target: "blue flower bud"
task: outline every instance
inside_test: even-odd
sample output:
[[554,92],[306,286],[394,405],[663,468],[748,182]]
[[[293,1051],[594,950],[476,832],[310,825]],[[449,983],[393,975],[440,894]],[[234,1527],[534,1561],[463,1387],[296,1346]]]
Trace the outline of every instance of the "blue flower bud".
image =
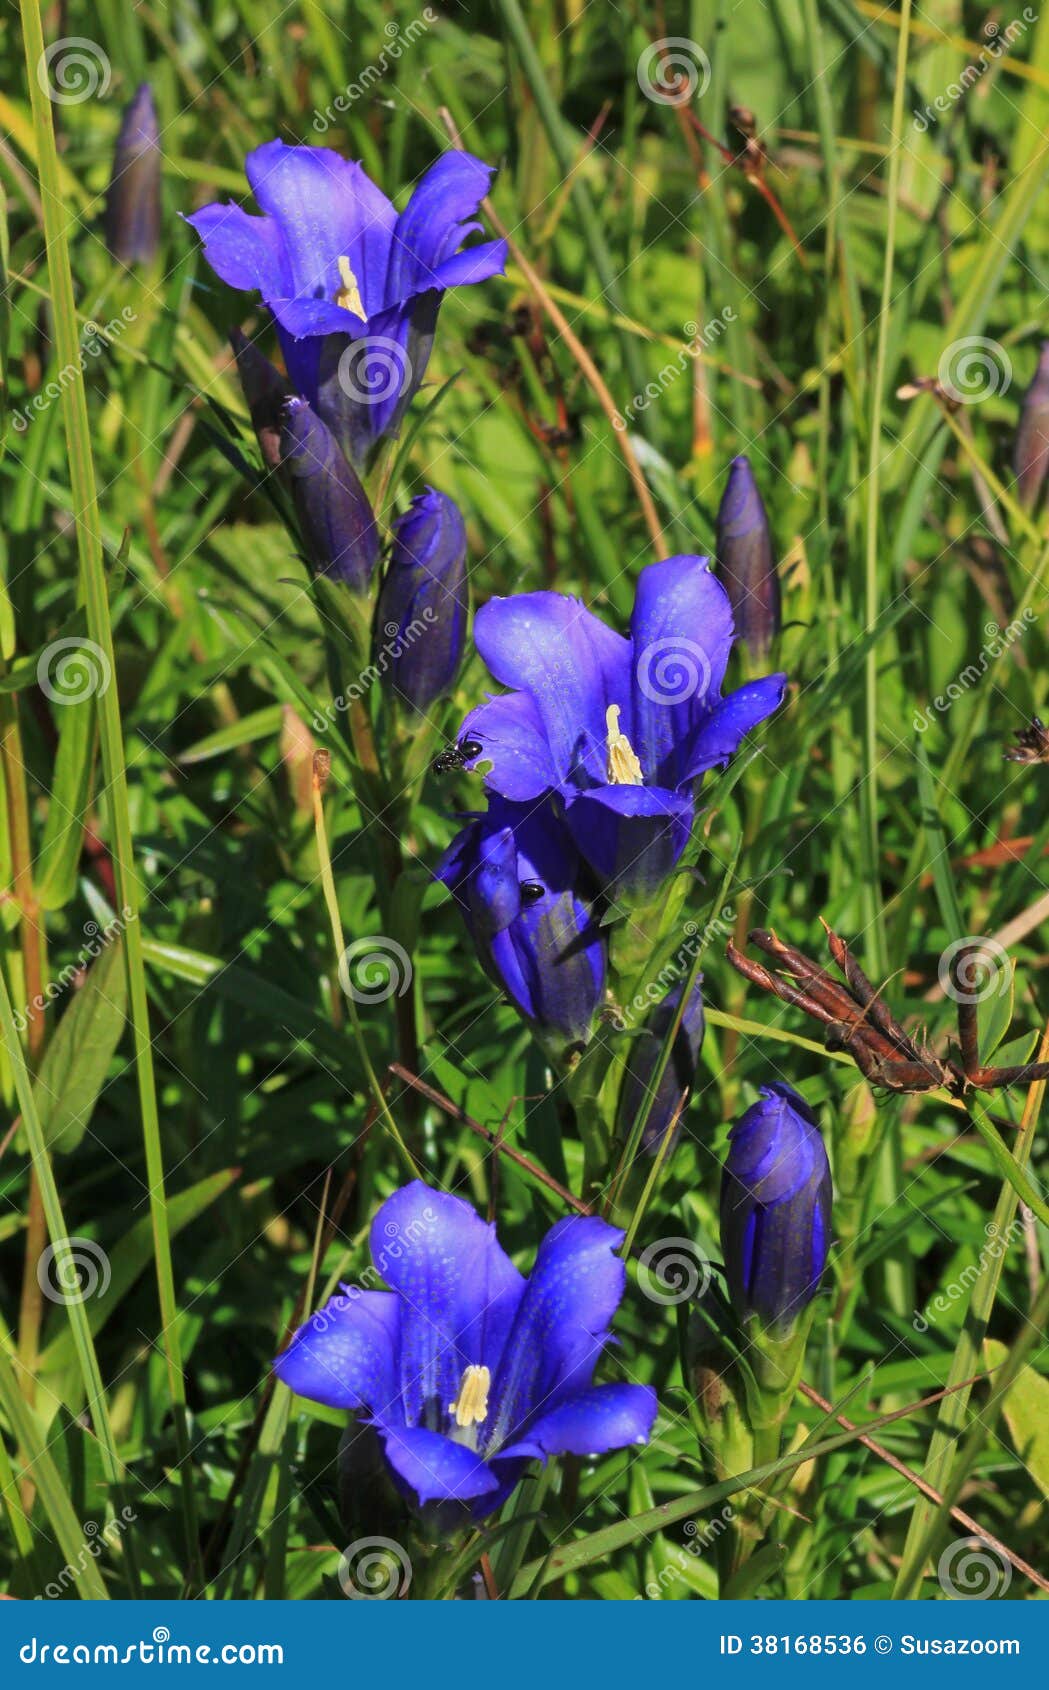
[[383,686],[420,715],[451,690],[462,658],[467,621],[466,534],[462,516],[453,500],[429,487],[394,524],[392,554],[379,599],[376,641],[385,640],[387,662],[380,665]]
[[113,170],[106,204],[105,227],[106,244],[113,255],[124,264],[149,263],[156,256],[160,243],[162,166],[157,116],[149,83],[142,82],[125,109],[115,148]]
[[[644,1150],[652,1152],[658,1150],[672,1120],[680,1115],[685,1095],[692,1086],[704,1031],[701,979],[696,979],[656,1092],[649,1107],[641,1143]],[[646,1105],[647,1096],[666,1036],[675,1019],[683,988],[679,985],[657,1006],[642,1036],[630,1040],[626,1053],[626,1073],[621,1094],[620,1119],[622,1133],[628,1133],[633,1122]]]
[[786,1336],[817,1293],[829,1250],[832,1190],[829,1162],[814,1115],[802,1098],[787,1085],[771,1084],[760,1089],[762,1100],[747,1110],[732,1130],[721,1186],[721,1240],[730,1295],[741,1319],[752,1316],[778,1337]]
[[1035,375],[1024,396],[1014,449],[1014,463],[1017,493],[1021,503],[1030,510],[1037,503],[1049,465],[1049,339],[1043,342]]
[[474,819],[457,837],[434,872],[447,885],[459,903],[482,966],[505,993],[554,1057],[560,1060],[587,1042],[603,995],[606,966],[605,938],[594,916],[581,860],[567,831],[549,803],[513,803],[493,795],[487,813]]
[[781,625],[781,595],[767,515],[747,457],[738,455],[731,463],[728,480],[718,511],[716,545],[718,572],[732,604],[736,633],[756,660],[763,658]]
[[289,395],[285,378],[240,330],[235,328],[231,333],[230,339],[236,360],[238,375],[265,464],[271,469],[276,469],[280,462],[280,438],[282,413]]
[[318,573],[365,594],[379,554],[379,534],[372,509],[359,478],[343,456],[333,436],[304,399],[292,398],[285,405],[281,438],[281,461],[290,471],[293,496],[307,559]]

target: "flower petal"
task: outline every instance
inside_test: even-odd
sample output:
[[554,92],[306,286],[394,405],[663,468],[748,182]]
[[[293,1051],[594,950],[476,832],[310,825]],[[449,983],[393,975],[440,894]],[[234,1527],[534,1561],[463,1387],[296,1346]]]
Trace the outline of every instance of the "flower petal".
[[543,1240],[506,1343],[504,1368],[495,1376],[487,1443],[492,1450],[526,1434],[533,1415],[551,1410],[568,1395],[586,1388],[608,1335],[608,1327],[623,1295],[626,1267],[615,1253],[625,1234],[596,1217],[570,1216],[556,1223]]
[[[340,282],[338,258],[348,259],[368,318],[386,303],[385,283],[396,214],[391,203],[360,166],[331,149],[303,146],[288,146],[278,139],[260,146],[248,155],[244,166],[259,206],[280,225],[295,301],[327,301],[337,314],[332,329],[345,328],[355,315],[333,304]],[[305,332],[286,323],[293,334]]]
[[386,1457],[398,1478],[415,1493],[420,1504],[437,1501],[453,1501],[469,1504],[500,1489],[499,1481],[477,1453],[441,1434],[424,1428],[387,1426],[377,1422],[377,1429],[383,1439]]
[[620,729],[630,736],[630,644],[573,598],[546,591],[490,600],[477,614],[474,632],[476,646],[494,677],[503,685],[532,694],[559,780],[582,786],[605,782],[607,766],[607,708],[611,703],[620,706]]
[[710,574],[707,558],[682,554],[648,566],[639,575],[632,622],[634,729],[632,743],[648,782],[674,788],[684,779],[681,753],[719,693],[733,639],[733,620],[728,596],[723,586]]
[[386,286],[386,302],[392,303],[429,288],[446,286],[439,274],[440,266],[455,254],[469,230],[463,226],[473,218],[490,185],[494,169],[468,153],[453,149],[441,155],[420,179],[404,211],[398,216],[393,230]]
[[577,795],[568,806],[565,819],[580,851],[600,878],[619,895],[643,900],[651,897],[675,866],[689,841],[694,809],[691,796],[657,787],[610,785]]
[[205,258],[212,269],[226,284],[241,291],[259,291],[266,300],[285,294],[291,285],[279,229],[272,219],[250,215],[234,204],[214,203],[185,218],[203,241]]
[[558,786],[558,777],[537,705],[528,692],[518,692],[490,698],[467,716],[460,731],[459,740],[477,739],[484,749],[466,766],[475,768],[479,763],[490,762],[492,766],[484,777],[488,788],[511,800],[527,802]]
[[434,285],[446,291],[454,286],[476,284],[504,272],[508,253],[507,244],[503,239],[481,243],[467,248],[439,264],[434,273]]
[[494,1226],[484,1223],[469,1203],[415,1181],[398,1191],[381,1206],[371,1226],[371,1250],[375,1268],[401,1299],[400,1378],[408,1423],[438,1429],[456,1395],[466,1365],[487,1365],[494,1374],[525,1283],[498,1243]]
[[400,1393],[396,1364],[400,1327],[399,1299],[387,1292],[365,1291],[352,1288],[335,1296],[298,1329],[287,1348],[274,1360],[274,1372],[295,1393],[331,1407],[351,1410],[365,1408],[396,1420],[400,1415]]
[[698,726],[683,755],[683,778],[690,782],[711,768],[726,764],[747,734],[775,711],[782,704],[788,678],[783,674],[774,674],[743,685],[720,702]]
[[627,1446],[647,1443],[658,1409],[656,1394],[649,1386],[616,1383],[593,1387],[576,1395],[534,1420],[521,1440],[500,1452],[499,1460],[529,1454],[543,1458],[559,1454],[600,1455]]

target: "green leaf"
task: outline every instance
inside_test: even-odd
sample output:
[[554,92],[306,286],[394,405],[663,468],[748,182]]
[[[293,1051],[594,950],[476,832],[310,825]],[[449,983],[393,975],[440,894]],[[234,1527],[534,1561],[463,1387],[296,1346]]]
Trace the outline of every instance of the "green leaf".
[[46,1143],[51,1152],[69,1153],[82,1141],[125,1025],[127,997],[122,941],[117,937],[104,946],[59,1023],[34,1084],[34,1095]]
[[[1027,1365],[1021,1369],[1005,1400],[1003,1412],[1017,1453],[1045,1497],[1049,1498],[1049,1380]],[[986,1339],[983,1347],[989,1368],[997,1369],[1006,1361],[1008,1346],[996,1340]]]
[[197,741],[179,755],[179,763],[186,764],[200,762],[241,746],[279,734],[282,724],[282,705],[276,704],[248,714]]

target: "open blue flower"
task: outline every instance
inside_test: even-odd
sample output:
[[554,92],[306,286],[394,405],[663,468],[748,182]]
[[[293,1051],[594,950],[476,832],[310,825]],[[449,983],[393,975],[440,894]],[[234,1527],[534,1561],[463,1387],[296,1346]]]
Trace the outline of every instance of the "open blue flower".
[[543,793],[557,794],[580,852],[607,886],[631,898],[650,898],[681,856],[691,833],[696,785],[705,772],[728,761],[745,735],[780,705],[786,685],[784,675],[766,676],[722,697],[721,688],[734,635],[732,611],[725,589],[709,572],[706,558],[682,554],[648,566],[639,577],[629,638],[618,635],[577,600],[547,591],[491,600],[476,616],[475,642],[495,680],[516,691],[489,700],[469,715],[460,735],[483,747],[474,762],[490,761],[487,788],[519,803],[532,802]]
[[515,804],[493,795],[487,813],[472,819],[454,840],[434,872],[448,886],[459,903],[483,967],[555,1056],[586,1043],[604,992],[606,960],[605,941],[588,897],[587,874],[571,837],[547,803]]
[[283,1382],[303,1397],[360,1414],[378,1432],[393,1480],[417,1504],[461,1503],[478,1519],[500,1507],[531,1461],[565,1453],[596,1455],[648,1440],[658,1404],[649,1386],[591,1383],[625,1285],[625,1265],[615,1252],[625,1235],[596,1217],[569,1217],[556,1223],[540,1245],[531,1277],[525,1281],[498,1243],[494,1225],[484,1223],[468,1203],[414,1181],[383,1203],[371,1226],[373,1265],[391,1289],[386,1291],[346,1289],[300,1328],[274,1366]]
[[359,165],[330,149],[288,145],[277,139],[254,149],[244,162],[247,176],[263,216],[256,218],[234,204],[211,204],[188,219],[202,239],[211,268],[234,289],[259,292],[275,317],[290,378],[359,462],[372,442],[394,431],[424,373],[441,297],[450,287],[478,282],[503,271],[507,251],[503,241],[484,242],[459,251],[465,238],[482,227],[474,218],[494,171],[480,160],[462,151],[447,151],[422,177],[400,214]]

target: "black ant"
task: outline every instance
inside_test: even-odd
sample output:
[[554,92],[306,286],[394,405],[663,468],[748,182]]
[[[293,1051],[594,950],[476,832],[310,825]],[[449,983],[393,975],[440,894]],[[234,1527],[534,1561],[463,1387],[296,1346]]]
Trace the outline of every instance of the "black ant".
[[478,739],[470,737],[461,739],[455,744],[440,752],[431,762],[431,772],[436,776],[442,776],[463,768],[482,754],[483,746]]

